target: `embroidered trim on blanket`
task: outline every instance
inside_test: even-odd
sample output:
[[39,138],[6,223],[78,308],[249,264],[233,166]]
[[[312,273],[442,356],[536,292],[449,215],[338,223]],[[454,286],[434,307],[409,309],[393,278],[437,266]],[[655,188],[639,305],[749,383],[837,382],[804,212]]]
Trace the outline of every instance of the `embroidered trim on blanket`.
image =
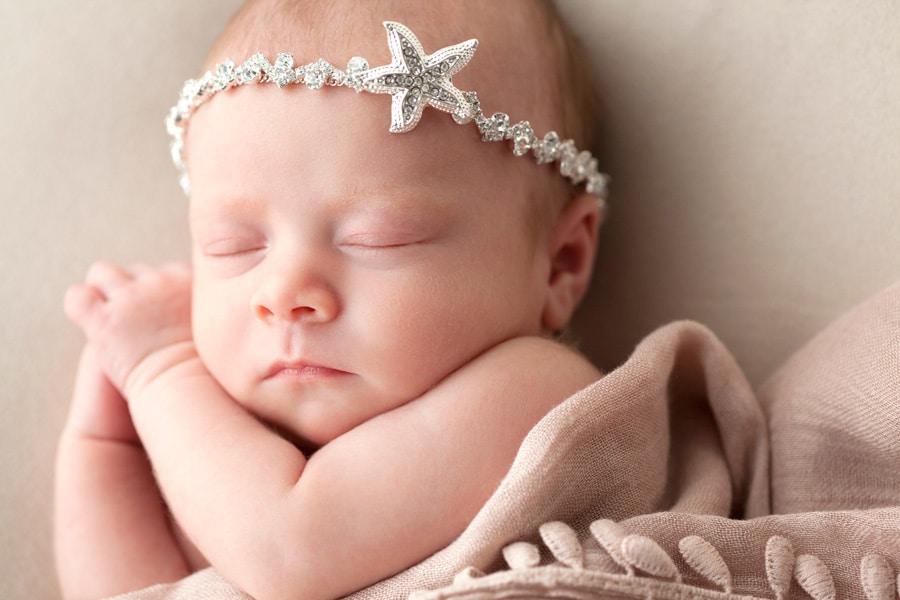
[[[773,595],[766,597],[735,593],[732,573],[719,551],[703,537],[691,535],[678,542],[679,560],[708,583],[709,587],[686,584],[675,560],[653,540],[645,536],[627,533],[621,525],[609,520],[600,520],[591,524],[590,533],[624,574],[612,573],[586,568],[586,552],[575,531],[563,522],[546,523],[538,529],[541,540],[556,562],[541,567],[541,548],[529,542],[519,541],[504,547],[502,554],[510,569],[488,575],[471,567],[458,574],[452,585],[439,590],[414,592],[409,600],[434,600],[523,597],[546,597],[573,599],[609,597],[681,600],[686,598],[723,599],[787,600],[793,581],[813,600],[837,600],[834,579],[829,568],[817,557],[809,554],[796,555],[790,541],[782,536],[771,536],[766,545],[765,556],[759,558]],[[862,559],[859,568],[860,583],[867,600],[894,600],[900,590],[900,578],[886,557],[871,553]]]

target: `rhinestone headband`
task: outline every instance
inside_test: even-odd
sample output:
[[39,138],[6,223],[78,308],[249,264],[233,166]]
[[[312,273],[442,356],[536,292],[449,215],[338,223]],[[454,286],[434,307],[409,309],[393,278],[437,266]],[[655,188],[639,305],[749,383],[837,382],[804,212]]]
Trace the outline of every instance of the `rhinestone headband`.
[[531,151],[537,164],[559,163],[559,173],[575,185],[584,184],[586,191],[604,202],[607,192],[608,177],[598,171],[598,161],[589,151],[578,151],[572,139],[562,139],[554,130],[539,139],[527,120],[512,124],[507,114],[495,113],[490,117],[485,117],[475,91],[459,91],[450,79],[468,63],[474,54],[478,41],[474,39],[443,48],[428,56],[411,30],[398,22],[384,22],[392,60],[390,64],[370,69],[365,58],[353,57],[343,72],[321,58],[306,65],[295,66],[292,54],[281,52],[271,64],[262,53],[257,53],[240,65],[229,59],[209,71],[201,78],[185,81],[179,101],[171,110],[166,120],[168,133],[172,136],[171,153],[185,193],[189,194],[189,183],[183,156],[185,130],[189,119],[196,109],[217,94],[230,88],[255,83],[274,83],[280,88],[293,84],[305,84],[310,90],[319,90],[326,86],[346,86],[358,92],[386,93],[392,96],[390,133],[410,132],[418,123],[426,105],[450,114],[461,125],[474,121],[485,142],[511,141],[513,155],[522,156]]

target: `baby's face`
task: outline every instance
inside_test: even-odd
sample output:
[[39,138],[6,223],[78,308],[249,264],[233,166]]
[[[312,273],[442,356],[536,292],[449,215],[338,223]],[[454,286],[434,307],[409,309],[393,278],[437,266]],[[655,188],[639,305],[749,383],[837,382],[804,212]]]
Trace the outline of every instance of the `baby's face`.
[[193,320],[197,349],[211,372],[237,401],[259,416],[318,446],[360,424],[422,395],[456,369],[495,344],[515,336],[539,333],[549,267],[543,233],[535,233],[520,163],[504,146],[482,143],[474,126],[457,126],[448,115],[428,109],[416,130],[405,134],[388,134],[390,97],[355,93],[347,89],[308,90],[301,86],[279,89],[273,84],[242,87],[219,95],[194,115],[188,136],[188,158],[192,188],[191,211],[195,278]]

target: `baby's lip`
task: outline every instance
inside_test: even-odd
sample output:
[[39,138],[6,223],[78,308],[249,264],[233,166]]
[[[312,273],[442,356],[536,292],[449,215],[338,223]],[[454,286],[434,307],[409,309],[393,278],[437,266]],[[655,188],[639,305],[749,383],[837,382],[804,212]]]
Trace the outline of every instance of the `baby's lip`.
[[312,380],[336,377],[350,374],[345,371],[319,364],[303,360],[279,360],[272,363],[266,372],[265,379],[270,379],[282,377],[287,378]]

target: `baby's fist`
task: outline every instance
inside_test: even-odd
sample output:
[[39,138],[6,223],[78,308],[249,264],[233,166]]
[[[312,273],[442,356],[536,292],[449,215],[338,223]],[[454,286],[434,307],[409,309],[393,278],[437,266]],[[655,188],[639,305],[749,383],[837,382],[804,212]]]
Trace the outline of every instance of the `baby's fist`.
[[137,265],[127,269],[111,263],[101,262],[93,265],[89,270],[84,284],[72,286],[67,292],[64,303],[66,315],[84,331],[91,344],[99,351],[108,377],[119,390],[126,394],[129,379],[140,365],[153,355],[192,340],[190,317],[191,307],[191,271],[189,265],[178,263],[156,268],[144,265]]

